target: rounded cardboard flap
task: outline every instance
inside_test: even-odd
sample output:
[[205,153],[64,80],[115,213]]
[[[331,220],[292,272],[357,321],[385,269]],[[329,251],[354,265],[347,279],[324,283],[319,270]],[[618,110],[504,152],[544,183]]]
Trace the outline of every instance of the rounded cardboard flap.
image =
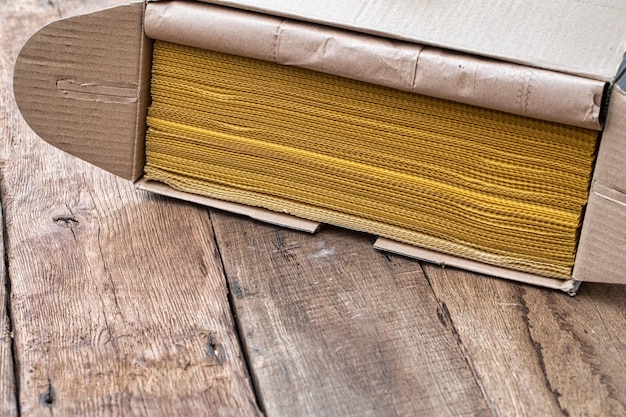
[[149,99],[150,44],[143,32],[143,3],[135,3],[56,21],[43,27],[29,39],[20,52],[14,69],[14,92],[17,105],[27,123],[40,137],[56,147],[121,177],[135,181],[140,175],[143,168],[143,146],[145,130],[145,116]]

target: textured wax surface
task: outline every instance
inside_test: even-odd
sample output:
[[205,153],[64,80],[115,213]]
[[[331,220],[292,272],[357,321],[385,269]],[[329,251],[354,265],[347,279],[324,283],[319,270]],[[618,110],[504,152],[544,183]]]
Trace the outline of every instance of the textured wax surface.
[[308,219],[358,230],[486,263],[557,278],[570,279],[582,210],[586,202],[598,132],[536,120],[400,91],[292,67],[157,41],[155,45],[152,81],[152,103],[148,117],[145,177],[184,191],[288,213]]

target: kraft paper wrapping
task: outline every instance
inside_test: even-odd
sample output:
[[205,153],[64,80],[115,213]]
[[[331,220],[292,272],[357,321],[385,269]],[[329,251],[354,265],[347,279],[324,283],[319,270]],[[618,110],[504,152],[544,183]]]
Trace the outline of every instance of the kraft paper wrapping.
[[309,23],[203,3],[174,1],[148,3],[145,13],[145,31],[148,37],[199,48],[301,67],[406,91],[455,101],[520,115],[597,130],[601,130],[600,111],[605,83],[576,76],[483,58],[455,52]]

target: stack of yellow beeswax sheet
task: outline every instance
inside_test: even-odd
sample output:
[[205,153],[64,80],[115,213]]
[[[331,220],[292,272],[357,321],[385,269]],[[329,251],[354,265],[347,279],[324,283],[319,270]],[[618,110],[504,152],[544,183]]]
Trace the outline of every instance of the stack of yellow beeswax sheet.
[[269,209],[369,233],[485,263],[554,278],[570,279],[583,209],[586,204],[598,132],[437,99],[293,67],[163,42],[155,41],[152,74],[152,103],[148,115],[145,178],[159,181],[183,191]]

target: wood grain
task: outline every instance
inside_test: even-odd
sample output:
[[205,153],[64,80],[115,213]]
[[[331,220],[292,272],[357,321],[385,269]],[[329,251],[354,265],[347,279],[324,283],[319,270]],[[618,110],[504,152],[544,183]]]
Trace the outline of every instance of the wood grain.
[[578,295],[572,298],[562,293],[485,277],[451,268],[444,269],[431,265],[423,265],[434,290],[451,319],[460,341],[490,402],[499,416],[626,416],[626,289],[622,286],[584,284]]
[[[233,323],[224,276],[205,209],[137,192],[132,185],[54,149],[36,137],[21,120],[10,96],[2,94],[6,129],[2,141],[2,199],[7,227],[7,250],[11,283],[11,309],[14,325],[19,384],[19,408],[22,416],[55,415],[71,416],[94,415],[239,415],[255,416],[259,414]],[[2,39],[2,68],[9,64],[28,35],[43,23],[59,16],[124,2],[110,1],[27,2],[19,6],[2,2],[2,27],[8,29]],[[3,76],[1,90],[10,92],[10,77]]]
[[[17,407],[15,393],[15,383],[12,354],[12,343],[13,331],[9,316],[9,295],[7,291],[11,285],[8,279],[6,268],[4,241],[6,236],[4,228],[5,224],[1,206],[0,209],[0,416],[12,417],[17,416]],[[4,39],[0,38],[0,145],[0,152],[2,152],[5,144],[9,139],[12,126],[9,125],[8,108],[12,98],[12,93],[7,81],[11,79],[10,48]],[[9,14],[9,6],[0,2],[0,26],[7,30],[4,22]],[[3,184],[2,174],[0,172],[0,204],[2,200],[1,192]]]
[[417,263],[404,258],[382,254],[373,250],[371,237],[329,227],[313,236],[245,220],[222,213],[212,213],[212,218],[228,278],[242,334],[259,393],[268,416],[298,415],[307,416],[427,415],[431,416],[492,415],[459,349],[447,323],[443,322],[437,303]]
[[[8,278],[6,274],[4,258],[4,240],[3,227],[0,227],[0,327],[0,416],[12,417],[17,415],[17,411],[15,393],[15,381],[14,376],[11,344],[13,332],[8,315],[8,301],[7,292]],[[0,224],[2,224],[2,212],[0,209]]]

